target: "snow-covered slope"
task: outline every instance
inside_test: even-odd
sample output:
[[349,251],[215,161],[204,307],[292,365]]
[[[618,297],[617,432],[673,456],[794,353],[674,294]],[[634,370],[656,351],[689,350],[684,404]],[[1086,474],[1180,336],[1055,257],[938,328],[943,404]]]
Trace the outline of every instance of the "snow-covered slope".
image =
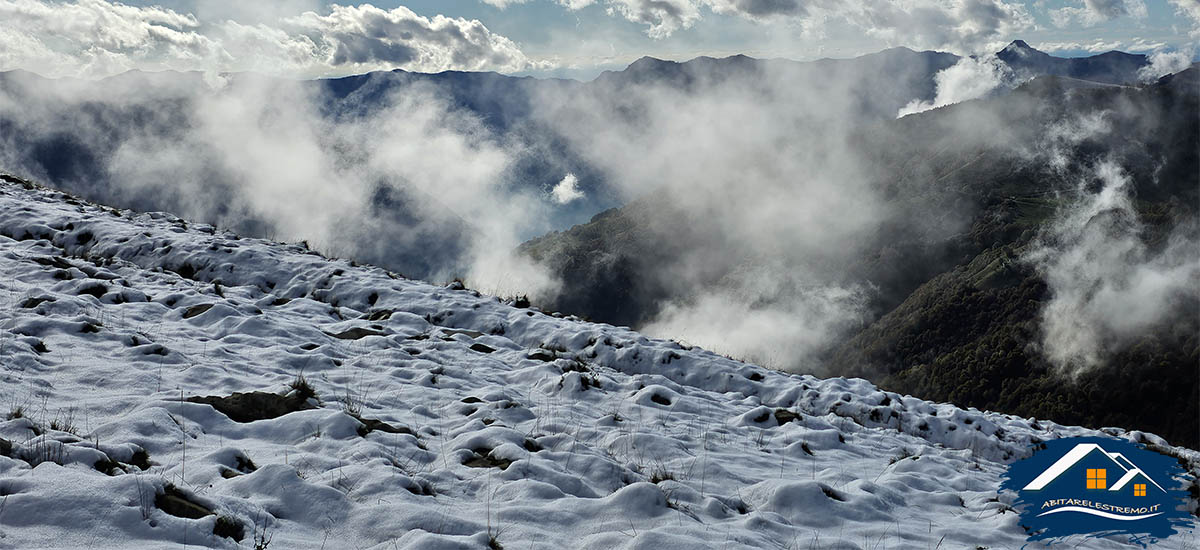
[[[0,186],[0,398],[0,548],[77,548],[252,547],[265,534],[272,548],[706,548],[1018,548],[1026,537],[997,487],[1004,467],[1038,441],[1094,431],[937,404],[880,391],[864,380],[786,375],[620,328],[540,313],[467,290],[405,280],[380,269],[322,257],[303,247],[243,238],[167,215],[117,211],[10,178]],[[237,422],[202,398],[257,391],[281,395],[262,420]],[[293,386],[301,375],[317,393],[307,401]],[[1113,430],[1112,434],[1162,444],[1154,435]],[[1123,541],[1089,540],[1086,547],[1124,548]],[[243,531],[240,543],[213,533]],[[1174,449],[1195,461],[1197,452]]]

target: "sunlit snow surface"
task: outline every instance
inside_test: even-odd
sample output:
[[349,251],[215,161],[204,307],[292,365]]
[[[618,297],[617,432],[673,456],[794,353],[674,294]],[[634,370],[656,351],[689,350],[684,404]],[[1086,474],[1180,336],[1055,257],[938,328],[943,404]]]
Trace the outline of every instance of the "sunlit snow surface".
[[[167,215],[115,211],[34,186],[0,183],[0,437],[13,442],[12,456],[44,456],[45,462],[0,457],[0,548],[238,548],[239,543],[212,534],[218,515],[244,526],[248,548],[256,531],[271,536],[270,548],[486,548],[490,532],[503,548],[798,549],[1020,548],[1026,535],[997,489],[1005,464],[1023,456],[1032,441],[1098,432],[971,410],[881,392],[863,379],[822,379],[778,373],[619,328],[514,307],[489,296],[399,278],[381,269],[321,257],[299,246],[243,238]],[[319,407],[243,424],[187,397],[254,391],[285,392],[300,373],[317,389]],[[198,520],[175,517],[153,506],[154,495],[169,483],[216,513]],[[131,461],[139,449],[149,453],[149,470],[123,464],[109,476],[92,467],[98,460]],[[346,404],[363,418],[382,420],[413,434],[373,431],[363,437]],[[1128,547],[1122,540],[1081,540],[1083,548]],[[358,327],[377,333],[352,340],[331,336]],[[1112,431],[1129,439],[1162,443],[1153,435]],[[237,470],[239,456],[258,466],[248,474]],[[1195,535],[1184,533],[1169,542],[1195,545]],[[777,408],[799,415],[780,426]],[[185,320],[190,306],[213,306]],[[26,417],[2,421],[19,406]]]

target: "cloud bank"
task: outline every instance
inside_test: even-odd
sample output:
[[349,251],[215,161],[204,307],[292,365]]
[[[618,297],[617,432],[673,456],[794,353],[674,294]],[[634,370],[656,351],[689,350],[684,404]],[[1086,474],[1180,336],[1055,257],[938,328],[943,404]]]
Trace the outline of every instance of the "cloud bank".
[[[455,108],[437,90],[417,84],[393,85],[386,76],[367,82],[344,100],[335,100],[316,84],[250,75],[233,76],[220,90],[202,86],[198,75],[135,73],[98,82],[44,79],[24,73],[0,79],[0,121],[13,132],[0,137],[0,166],[107,202],[144,209],[169,210],[187,218],[287,241],[305,240],[321,252],[391,267],[407,275],[442,281],[458,276],[469,277],[474,287],[499,294],[529,293],[530,297],[553,292],[556,282],[510,251],[531,233],[545,232],[550,203],[534,188],[513,187],[507,175],[519,151],[518,146],[488,129],[476,115]],[[91,159],[78,174],[71,171],[72,157]],[[55,157],[38,164],[39,150]]]
[[449,70],[491,70],[513,72],[539,67],[512,40],[492,32],[481,21],[441,16],[423,17],[402,6],[387,11],[368,4],[353,6],[330,5],[325,14],[311,11],[285,16],[262,8],[253,13],[244,10],[215,10],[215,16],[232,15],[247,17],[248,23],[230,19],[200,20],[196,15],[158,6],[134,6],[101,0],[55,2],[48,0],[0,0],[0,70],[27,69],[48,76],[104,77],[133,69],[220,72],[250,71],[265,74],[311,77],[348,74],[397,68],[425,72]]
[[[820,33],[829,22],[845,23],[867,34],[897,45],[972,53],[994,49],[1017,33],[1033,27],[1033,20],[1023,3],[1007,0],[554,0],[558,4],[573,11],[601,5],[608,14],[644,26],[646,35],[655,39],[665,39],[679,31],[691,28],[704,18],[705,12],[759,22],[778,21],[793,23],[805,33]],[[479,0],[502,9],[536,0]],[[1127,0],[1132,4],[1141,0]]]
[[[646,35],[658,39],[665,38],[680,30],[690,28],[702,19],[704,11],[756,21],[780,20],[794,23],[802,29],[822,29],[828,21],[844,22],[868,34],[894,44],[971,53],[993,49],[1016,33],[1032,27],[1033,20],[1021,3],[1003,0],[653,0],[559,0],[560,4],[575,10],[602,4],[610,14],[645,26]],[[488,3],[512,4],[513,0],[496,0]]]

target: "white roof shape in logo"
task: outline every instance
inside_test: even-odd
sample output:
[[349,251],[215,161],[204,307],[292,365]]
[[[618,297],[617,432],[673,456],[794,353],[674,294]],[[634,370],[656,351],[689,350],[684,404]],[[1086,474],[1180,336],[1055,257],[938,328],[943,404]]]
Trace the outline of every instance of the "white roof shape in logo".
[[1119,453],[1109,453],[1097,444],[1093,443],[1080,443],[1065,454],[1057,461],[1023,488],[1023,490],[1040,490],[1071,468],[1090,453],[1098,450],[1124,472],[1121,478],[1107,490],[1111,491],[1119,491],[1133,479],[1140,475],[1162,491],[1167,492],[1162,487],[1128,459]]

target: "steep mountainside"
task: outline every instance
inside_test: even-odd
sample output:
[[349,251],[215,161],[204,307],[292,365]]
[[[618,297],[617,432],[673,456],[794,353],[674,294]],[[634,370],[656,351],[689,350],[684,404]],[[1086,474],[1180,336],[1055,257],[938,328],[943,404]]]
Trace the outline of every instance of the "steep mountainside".
[[[1054,296],[1029,256],[1049,240],[1056,220],[1083,197],[1100,189],[1093,169],[1109,160],[1120,164],[1140,227],[1137,239],[1153,254],[1169,246],[1172,234],[1196,242],[1199,188],[1197,146],[1200,140],[1195,67],[1146,88],[1080,87],[1073,79],[1039,78],[1009,95],[953,106],[866,129],[857,145],[872,154],[881,175],[873,185],[899,215],[878,225],[858,258],[841,267],[847,281],[869,281],[873,289],[870,319],[849,331],[808,370],[866,375],[895,391],[1091,426],[1121,425],[1156,431],[1181,444],[1200,445],[1200,413],[1197,409],[1200,307],[1190,298],[1163,314],[1168,320],[1121,347],[1106,363],[1071,381],[1054,369],[1038,345],[1043,325],[1040,314]],[[694,299],[697,289],[676,286],[654,266],[683,261],[692,241],[669,237],[658,228],[669,227],[678,235],[706,234],[705,219],[672,208],[673,196],[651,195],[626,207],[599,214],[589,223],[527,242],[522,251],[554,268],[568,284],[568,292],[549,306],[635,327],[653,318],[665,302]],[[1053,141],[1085,121],[1104,120],[1106,131],[1069,143]],[[982,119],[996,123],[988,132],[963,131]],[[681,243],[680,248],[662,247],[661,242]],[[712,288],[720,288],[721,274],[716,274]]]
[[[1043,440],[1099,432],[934,403],[882,391],[861,379],[822,379],[776,372],[622,329],[516,307],[458,286],[440,287],[403,279],[382,269],[322,257],[300,246],[250,239],[164,214],[115,210],[4,175],[0,190],[0,319],[0,392],[7,400],[0,422],[0,548],[159,548],[170,546],[305,548],[697,548],[785,548],[811,544],[822,548],[1017,547],[1026,537],[1009,505],[1012,495],[996,493],[1004,466]],[[1165,446],[1194,472],[1200,472],[1200,453]],[[1160,445],[1166,443],[1150,433],[1107,430],[1112,435]],[[1124,539],[1094,539],[1090,548],[1126,548]]]

